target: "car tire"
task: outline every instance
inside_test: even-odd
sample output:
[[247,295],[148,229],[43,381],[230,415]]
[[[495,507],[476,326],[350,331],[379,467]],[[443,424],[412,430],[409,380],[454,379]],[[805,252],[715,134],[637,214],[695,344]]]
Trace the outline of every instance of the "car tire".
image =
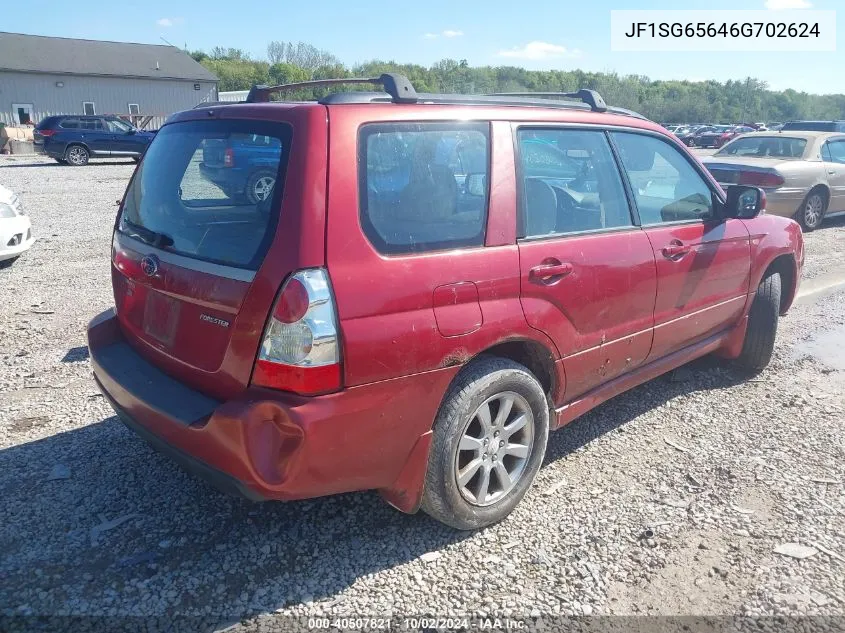
[[758,288],[750,308],[746,332],[742,350],[736,362],[742,369],[755,373],[760,371],[768,365],[772,356],[776,335],[780,309],[782,287],[781,278],[778,273],[770,273],[763,280]]
[[794,217],[801,226],[804,232],[811,232],[820,226],[824,219],[828,204],[828,197],[824,191],[820,189],[815,189],[810,191],[802,202]]
[[461,371],[450,386],[435,420],[421,508],[432,517],[456,529],[467,530],[482,528],[505,518],[521,500],[533,481],[543,461],[549,432],[549,406],[543,389],[535,376],[525,367],[509,359],[481,355]]
[[688,140],[687,138],[686,144],[688,147],[693,148],[695,147],[695,140],[691,138],[689,138]]
[[251,174],[247,181],[245,189],[245,195],[250,204],[256,205],[267,197],[271,197],[276,178],[276,173],[269,169],[259,169]]
[[83,166],[88,163],[90,156],[88,149],[81,145],[70,145],[66,150],[65,155],[65,159],[70,166]]

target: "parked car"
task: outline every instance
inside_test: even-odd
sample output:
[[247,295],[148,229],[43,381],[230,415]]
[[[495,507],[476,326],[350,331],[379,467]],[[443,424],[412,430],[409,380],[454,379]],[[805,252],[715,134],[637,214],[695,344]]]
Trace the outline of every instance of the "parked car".
[[202,153],[203,159],[199,166],[200,172],[203,177],[221,188],[228,197],[237,200],[243,200],[253,205],[268,198],[272,193],[282,149],[278,138],[253,134],[231,134],[222,139],[208,139],[203,142]]
[[32,232],[30,218],[25,214],[20,198],[4,186],[0,185],[0,266],[8,266],[13,262],[24,252],[30,248],[35,241]]
[[830,132],[836,132],[845,133],[845,121],[835,121],[790,121],[785,123],[780,127],[781,131],[807,131]]
[[39,122],[33,132],[33,141],[36,152],[49,156],[61,164],[80,166],[87,164],[90,158],[105,157],[130,157],[138,162],[156,133],[138,129],[120,118],[112,116],[62,115],[47,117]]
[[[418,95],[406,77],[388,74],[376,79],[386,93],[336,92],[312,103],[269,102],[271,94],[288,88],[254,88],[247,103],[196,109],[171,116],[153,141],[122,199],[113,237],[112,276],[116,306],[89,324],[88,341],[95,380],[124,423],[161,450],[217,484],[252,499],[290,500],[374,488],[401,511],[424,511],[457,529],[479,528],[504,518],[522,498],[542,464],[549,431],[562,427],[602,402],[704,354],[716,353],[756,372],[771,359],[778,318],[793,302],[804,262],[802,232],[794,221],[759,213],[765,201],[758,187],[734,186],[723,192],[697,159],[665,130],[635,113],[605,106],[599,94],[580,90],[581,102],[510,96]],[[195,165],[209,142],[238,135],[270,137],[279,149],[272,195],[254,205],[235,205],[211,192]]]
[[756,131],[755,128],[744,125],[730,127],[723,131],[714,139],[712,144],[714,148],[719,148],[738,136]]
[[811,231],[819,227],[825,217],[845,211],[845,134],[810,132],[759,132],[744,135],[730,142],[712,156],[703,159],[703,163],[724,188],[737,184],[760,186],[766,193],[766,213],[792,218],[799,222],[805,231]]
[[718,140],[730,127],[719,125],[709,127],[698,131],[686,144],[690,147],[708,148],[717,146]]
[[681,142],[690,147],[696,147],[695,138],[697,134],[710,132],[716,128],[714,126],[698,125],[696,126],[691,126],[677,132],[676,135]]

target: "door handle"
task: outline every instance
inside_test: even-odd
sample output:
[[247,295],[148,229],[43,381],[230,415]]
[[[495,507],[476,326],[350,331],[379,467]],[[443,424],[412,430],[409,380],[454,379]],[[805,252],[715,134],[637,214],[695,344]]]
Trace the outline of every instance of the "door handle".
[[550,262],[540,264],[534,267],[529,270],[529,280],[536,283],[556,283],[562,278],[570,274],[573,270],[572,264],[568,263],[563,263],[555,260]]
[[690,252],[691,246],[683,244],[680,240],[672,240],[669,245],[668,245],[662,249],[662,254],[666,259],[675,260],[682,258],[685,255]]
[[837,172],[834,170],[829,170],[828,173],[830,175],[836,175]]

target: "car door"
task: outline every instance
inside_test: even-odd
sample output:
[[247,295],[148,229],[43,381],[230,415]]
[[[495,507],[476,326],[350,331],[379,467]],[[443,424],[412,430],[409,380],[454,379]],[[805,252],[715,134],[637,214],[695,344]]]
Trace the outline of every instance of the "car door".
[[700,165],[674,145],[658,135],[628,132],[612,132],[612,137],[628,177],[644,232],[650,241],[657,268],[657,294],[654,310],[654,341],[648,358],[653,360],[674,352],[727,328],[739,319],[744,309],[749,288],[750,270],[750,245],[749,234],[742,220],[716,218],[714,201],[718,195]]
[[830,201],[828,205],[828,212],[837,212],[845,210],[845,138],[831,138],[823,144],[822,155],[825,166],[825,174],[830,190]]
[[516,130],[519,197],[518,232],[521,304],[528,323],[553,339],[563,360],[566,379],[564,399],[569,401],[645,362],[651,347],[656,280],[654,256],[648,239],[634,221],[619,170],[605,130],[593,129],[518,125]]
[[110,155],[112,150],[112,145],[113,135],[101,117],[80,117],[80,138],[88,147],[92,154],[101,155]]
[[143,148],[140,148],[137,136],[134,132],[134,128],[127,123],[116,118],[105,119],[105,123],[111,136],[110,145],[110,150],[113,155],[137,155],[143,152]]

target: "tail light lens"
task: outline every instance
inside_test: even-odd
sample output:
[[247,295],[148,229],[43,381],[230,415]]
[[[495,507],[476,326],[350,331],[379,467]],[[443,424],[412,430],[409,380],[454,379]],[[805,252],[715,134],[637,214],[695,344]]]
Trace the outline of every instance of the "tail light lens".
[[232,148],[226,148],[224,155],[224,161],[223,163],[224,167],[234,167],[234,152]]
[[750,171],[740,171],[738,184],[742,185],[773,188],[782,186],[786,181],[781,175],[774,172]]
[[36,130],[36,133],[44,137],[49,137],[55,134],[57,130],[47,129],[44,129],[40,130]]
[[312,395],[339,390],[341,385],[340,348],[335,306],[326,271],[322,269],[309,269],[297,272],[286,281],[280,292],[265,330],[252,378],[252,385],[289,391],[304,395]]

